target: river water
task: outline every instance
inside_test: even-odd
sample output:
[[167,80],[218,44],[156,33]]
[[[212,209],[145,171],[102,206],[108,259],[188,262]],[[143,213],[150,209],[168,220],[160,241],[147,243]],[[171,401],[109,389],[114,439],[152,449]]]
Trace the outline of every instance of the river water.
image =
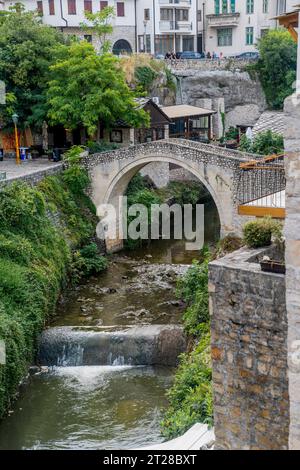
[[[167,406],[166,391],[172,384],[174,367],[151,365],[129,365],[119,360],[95,365],[60,366],[74,363],[57,360],[55,367],[43,367],[41,371],[33,375],[22,388],[20,395],[9,415],[0,425],[0,449],[130,449],[161,442],[160,421]],[[64,327],[76,326],[80,329],[115,328],[122,330],[132,326],[178,325],[185,306],[175,297],[176,278],[183,273],[198,253],[185,251],[185,243],[181,241],[157,241],[146,247],[111,256],[108,271],[93,277],[66,293],[57,308],[57,313],[51,325],[50,335]],[[205,210],[205,243],[215,243],[219,232],[216,208],[208,203]]]

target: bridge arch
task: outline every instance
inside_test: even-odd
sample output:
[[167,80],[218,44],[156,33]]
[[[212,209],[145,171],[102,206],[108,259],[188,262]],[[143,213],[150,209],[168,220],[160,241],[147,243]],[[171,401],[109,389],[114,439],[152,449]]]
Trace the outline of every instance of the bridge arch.
[[[203,144],[194,148],[181,143],[177,143],[170,141],[158,141],[104,154],[98,154],[90,157],[89,169],[92,183],[92,198],[96,208],[104,204],[111,203],[119,212],[119,196],[124,195],[129,182],[136,173],[149,163],[160,162],[166,162],[175,164],[194,174],[211,195],[218,211],[221,228],[221,236],[231,233],[236,233],[240,230],[236,225],[236,208],[234,202],[234,173],[239,164],[238,160],[228,163],[223,155],[214,155],[210,146]],[[118,240],[107,242],[108,251],[116,251],[123,247],[123,242]]]

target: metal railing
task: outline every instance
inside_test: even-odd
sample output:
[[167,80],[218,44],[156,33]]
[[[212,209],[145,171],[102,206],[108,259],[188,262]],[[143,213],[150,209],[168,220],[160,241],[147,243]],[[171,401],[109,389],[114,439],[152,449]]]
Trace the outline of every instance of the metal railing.
[[284,198],[283,192],[286,186],[286,182],[284,162],[284,154],[276,155],[267,156],[259,160],[250,160],[247,162],[240,164],[240,172],[238,182],[237,195],[238,193],[238,203],[242,205],[244,204],[255,203],[255,201],[260,200],[257,204],[262,206],[271,204],[273,205],[282,204],[281,198]]
[[167,21],[169,20],[163,21],[164,20],[160,21],[160,30],[163,31],[191,31],[192,29],[192,23],[191,23],[187,21],[177,22],[179,21]]

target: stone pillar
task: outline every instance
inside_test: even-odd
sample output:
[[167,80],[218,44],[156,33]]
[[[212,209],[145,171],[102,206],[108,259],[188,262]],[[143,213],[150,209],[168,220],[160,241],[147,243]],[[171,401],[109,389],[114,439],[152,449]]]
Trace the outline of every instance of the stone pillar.
[[169,139],[169,124],[166,124],[164,127],[164,139]]
[[[289,443],[289,449],[300,449],[300,97],[297,93],[286,99],[284,109],[287,121],[287,128],[285,134],[286,166],[286,216],[285,227],[286,249],[286,299],[288,323],[288,367],[290,414]],[[300,73],[299,69],[300,61],[300,57],[298,63],[298,72]]]
[[130,133],[129,137],[130,141],[130,145],[134,145],[135,143],[135,130],[134,128],[130,128],[129,133]]

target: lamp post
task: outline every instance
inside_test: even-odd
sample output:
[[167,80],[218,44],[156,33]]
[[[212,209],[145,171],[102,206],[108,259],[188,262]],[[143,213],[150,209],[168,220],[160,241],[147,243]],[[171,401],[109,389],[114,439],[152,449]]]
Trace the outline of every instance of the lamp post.
[[19,146],[18,131],[17,126],[18,120],[18,116],[17,114],[13,114],[12,116],[13,124],[14,122],[15,138],[16,156],[16,163],[19,164],[20,164],[20,157]]

